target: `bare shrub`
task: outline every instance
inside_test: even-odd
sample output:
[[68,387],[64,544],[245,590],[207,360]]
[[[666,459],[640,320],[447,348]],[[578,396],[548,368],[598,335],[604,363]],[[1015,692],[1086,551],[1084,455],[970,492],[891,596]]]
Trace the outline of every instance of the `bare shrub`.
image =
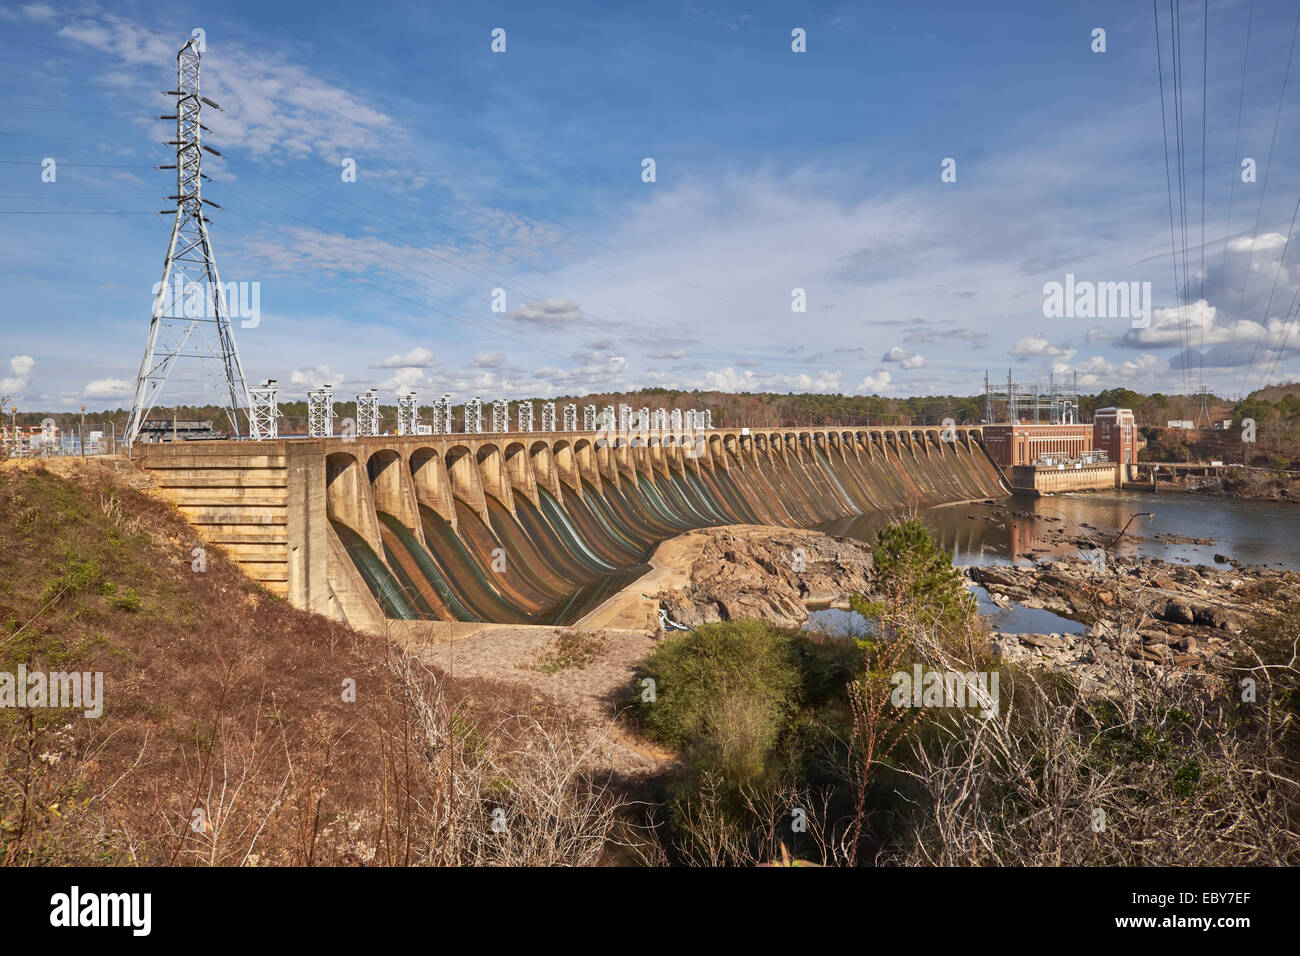
[[532,866],[591,865],[600,858],[622,802],[607,789],[596,784],[586,767],[597,743],[568,724],[549,726],[524,715],[506,717],[487,733],[478,732],[447,699],[433,673],[409,655],[394,650],[389,660],[388,716],[397,718],[383,727],[382,761],[386,796],[379,828],[391,864]]
[[908,840],[895,855],[896,862],[927,865],[1295,865],[1299,843],[1292,816],[1298,792],[1295,780],[1285,774],[1279,726],[1267,688],[1254,708],[1242,708],[1223,697],[1209,697],[1175,674],[1147,674],[1130,661],[1128,685],[1136,691],[1121,701],[1088,697],[1042,673],[1018,673],[1001,712],[984,720],[970,711],[950,710],[930,724],[932,734],[914,740],[901,772],[915,785]]

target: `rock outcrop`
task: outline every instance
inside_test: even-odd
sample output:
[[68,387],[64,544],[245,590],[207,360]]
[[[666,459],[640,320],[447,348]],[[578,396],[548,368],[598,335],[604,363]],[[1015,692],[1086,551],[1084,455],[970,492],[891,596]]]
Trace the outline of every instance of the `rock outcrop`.
[[1300,601],[1300,573],[1260,567],[1173,566],[1153,557],[1136,559],[1114,558],[1104,571],[1085,559],[1054,559],[1032,565],[971,567],[965,572],[971,580],[985,587],[996,604],[1014,601],[1031,608],[1041,608],[1090,626],[1086,635],[991,633],[995,651],[1009,661],[1031,662],[1068,671],[1085,685],[1113,687],[1122,658],[1139,661],[1146,670],[1166,669],[1207,678],[1226,672],[1246,645],[1242,634],[1260,614],[1280,604]]
[[864,591],[871,562],[871,552],[859,542],[813,531],[742,525],[705,529],[690,534],[706,538],[704,548],[692,564],[689,586],[655,595],[671,620],[690,626],[730,619],[758,618],[780,626],[801,627],[808,618],[808,605],[821,606],[842,602],[848,595]]

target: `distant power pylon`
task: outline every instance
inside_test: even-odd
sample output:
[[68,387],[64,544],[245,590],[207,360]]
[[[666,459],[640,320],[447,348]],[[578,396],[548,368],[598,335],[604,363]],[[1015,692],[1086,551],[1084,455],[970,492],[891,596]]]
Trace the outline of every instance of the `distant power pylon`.
[[177,97],[175,114],[160,117],[177,121],[176,152],[176,166],[160,166],[177,170],[176,206],[175,215],[161,283],[154,303],[147,344],[138,376],[126,438],[129,446],[138,437],[177,358],[201,359],[215,379],[218,372],[230,399],[227,411],[235,437],[240,437],[239,409],[249,407],[250,400],[229,320],[226,297],[219,278],[203,214],[203,205],[219,206],[201,197],[201,154],[205,150],[219,156],[217,151],[201,143],[201,106],[221,107],[200,95],[200,54],[196,39],[189,40],[177,54],[177,89],[164,94]]

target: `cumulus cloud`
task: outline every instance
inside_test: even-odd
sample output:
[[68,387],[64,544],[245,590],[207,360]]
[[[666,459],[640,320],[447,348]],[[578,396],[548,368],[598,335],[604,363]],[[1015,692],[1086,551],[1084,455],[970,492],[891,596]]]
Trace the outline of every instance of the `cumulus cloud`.
[[310,368],[291,370],[289,384],[294,387],[306,390],[315,389],[327,384],[336,385],[340,384],[342,376],[331,371],[330,365],[323,365]]
[[0,393],[13,395],[22,393],[27,387],[31,373],[36,361],[29,355],[15,355],[10,360],[11,377],[0,379]]
[[859,383],[856,390],[858,394],[877,394],[884,391],[889,385],[892,377],[888,371],[881,369],[877,369],[874,374],[866,377]]
[[923,356],[897,346],[895,346],[886,352],[881,358],[881,362],[895,362],[900,364],[900,368],[907,370],[920,368],[925,366],[925,360]]
[[423,370],[417,367],[401,367],[396,369],[394,375],[378,386],[381,390],[405,393],[416,390],[417,386],[427,385]]
[[131,395],[132,387],[131,383],[115,378],[102,378],[90,381],[85,386],[81,395],[86,398],[121,398]]
[[429,368],[433,363],[434,353],[429,349],[422,347],[416,347],[404,354],[393,355],[386,359],[371,364],[369,368],[380,369]]
[[842,373],[838,371],[826,370],[815,376],[804,374],[789,375],[774,373],[757,373],[750,369],[739,371],[732,367],[706,372],[705,383],[707,388],[723,391],[742,392],[777,391],[797,391],[827,393],[837,393],[841,387]]
[[1262,338],[1264,343],[1271,343],[1287,324],[1280,318],[1270,319],[1266,325],[1245,318],[1233,321],[1221,320],[1217,309],[1203,299],[1185,306],[1155,309],[1150,327],[1127,331],[1121,344],[1135,348],[1185,347],[1189,341],[1196,346],[1212,346],[1236,343],[1248,343],[1252,346]]
[[502,366],[507,362],[504,353],[481,353],[475,355],[471,362],[474,367],[483,368],[497,368]]
[[1120,385],[1136,388],[1150,388],[1159,387],[1166,369],[1164,364],[1155,354],[1143,353],[1136,358],[1119,363],[1113,363],[1101,356],[1095,356],[1072,365],[1067,361],[1058,361],[1052,364],[1052,372],[1058,376],[1077,373],[1079,386],[1089,388],[1102,388]]
[[1068,360],[1077,354],[1077,350],[1067,346],[1053,344],[1040,334],[1036,334],[1019,338],[1008,354],[1019,357],[1043,357],[1062,358]]
[[1111,333],[1102,326],[1094,326],[1089,328],[1085,335],[1085,342],[1088,344],[1102,344],[1109,343],[1113,337]]

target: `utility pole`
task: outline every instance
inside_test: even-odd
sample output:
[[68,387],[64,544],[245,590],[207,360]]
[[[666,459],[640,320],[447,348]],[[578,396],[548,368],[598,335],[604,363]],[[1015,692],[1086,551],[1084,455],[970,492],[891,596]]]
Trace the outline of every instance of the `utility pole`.
[[177,89],[163,93],[177,98],[175,114],[158,117],[177,120],[177,138],[167,143],[176,147],[176,164],[158,167],[177,171],[175,209],[161,212],[175,214],[161,281],[153,307],[146,348],[138,376],[129,423],[125,435],[129,449],[137,438],[177,358],[193,358],[220,370],[217,377],[229,391],[227,411],[235,438],[241,435],[238,415],[241,408],[247,409],[250,401],[206,224],[203,206],[221,207],[201,197],[201,158],[203,150],[221,157],[220,153],[201,142],[201,105],[222,109],[199,93],[200,53],[197,40],[192,38],[177,53]]
[[81,416],[79,435],[80,454],[84,460],[85,454],[85,413],[86,407],[84,403],[80,406]]

